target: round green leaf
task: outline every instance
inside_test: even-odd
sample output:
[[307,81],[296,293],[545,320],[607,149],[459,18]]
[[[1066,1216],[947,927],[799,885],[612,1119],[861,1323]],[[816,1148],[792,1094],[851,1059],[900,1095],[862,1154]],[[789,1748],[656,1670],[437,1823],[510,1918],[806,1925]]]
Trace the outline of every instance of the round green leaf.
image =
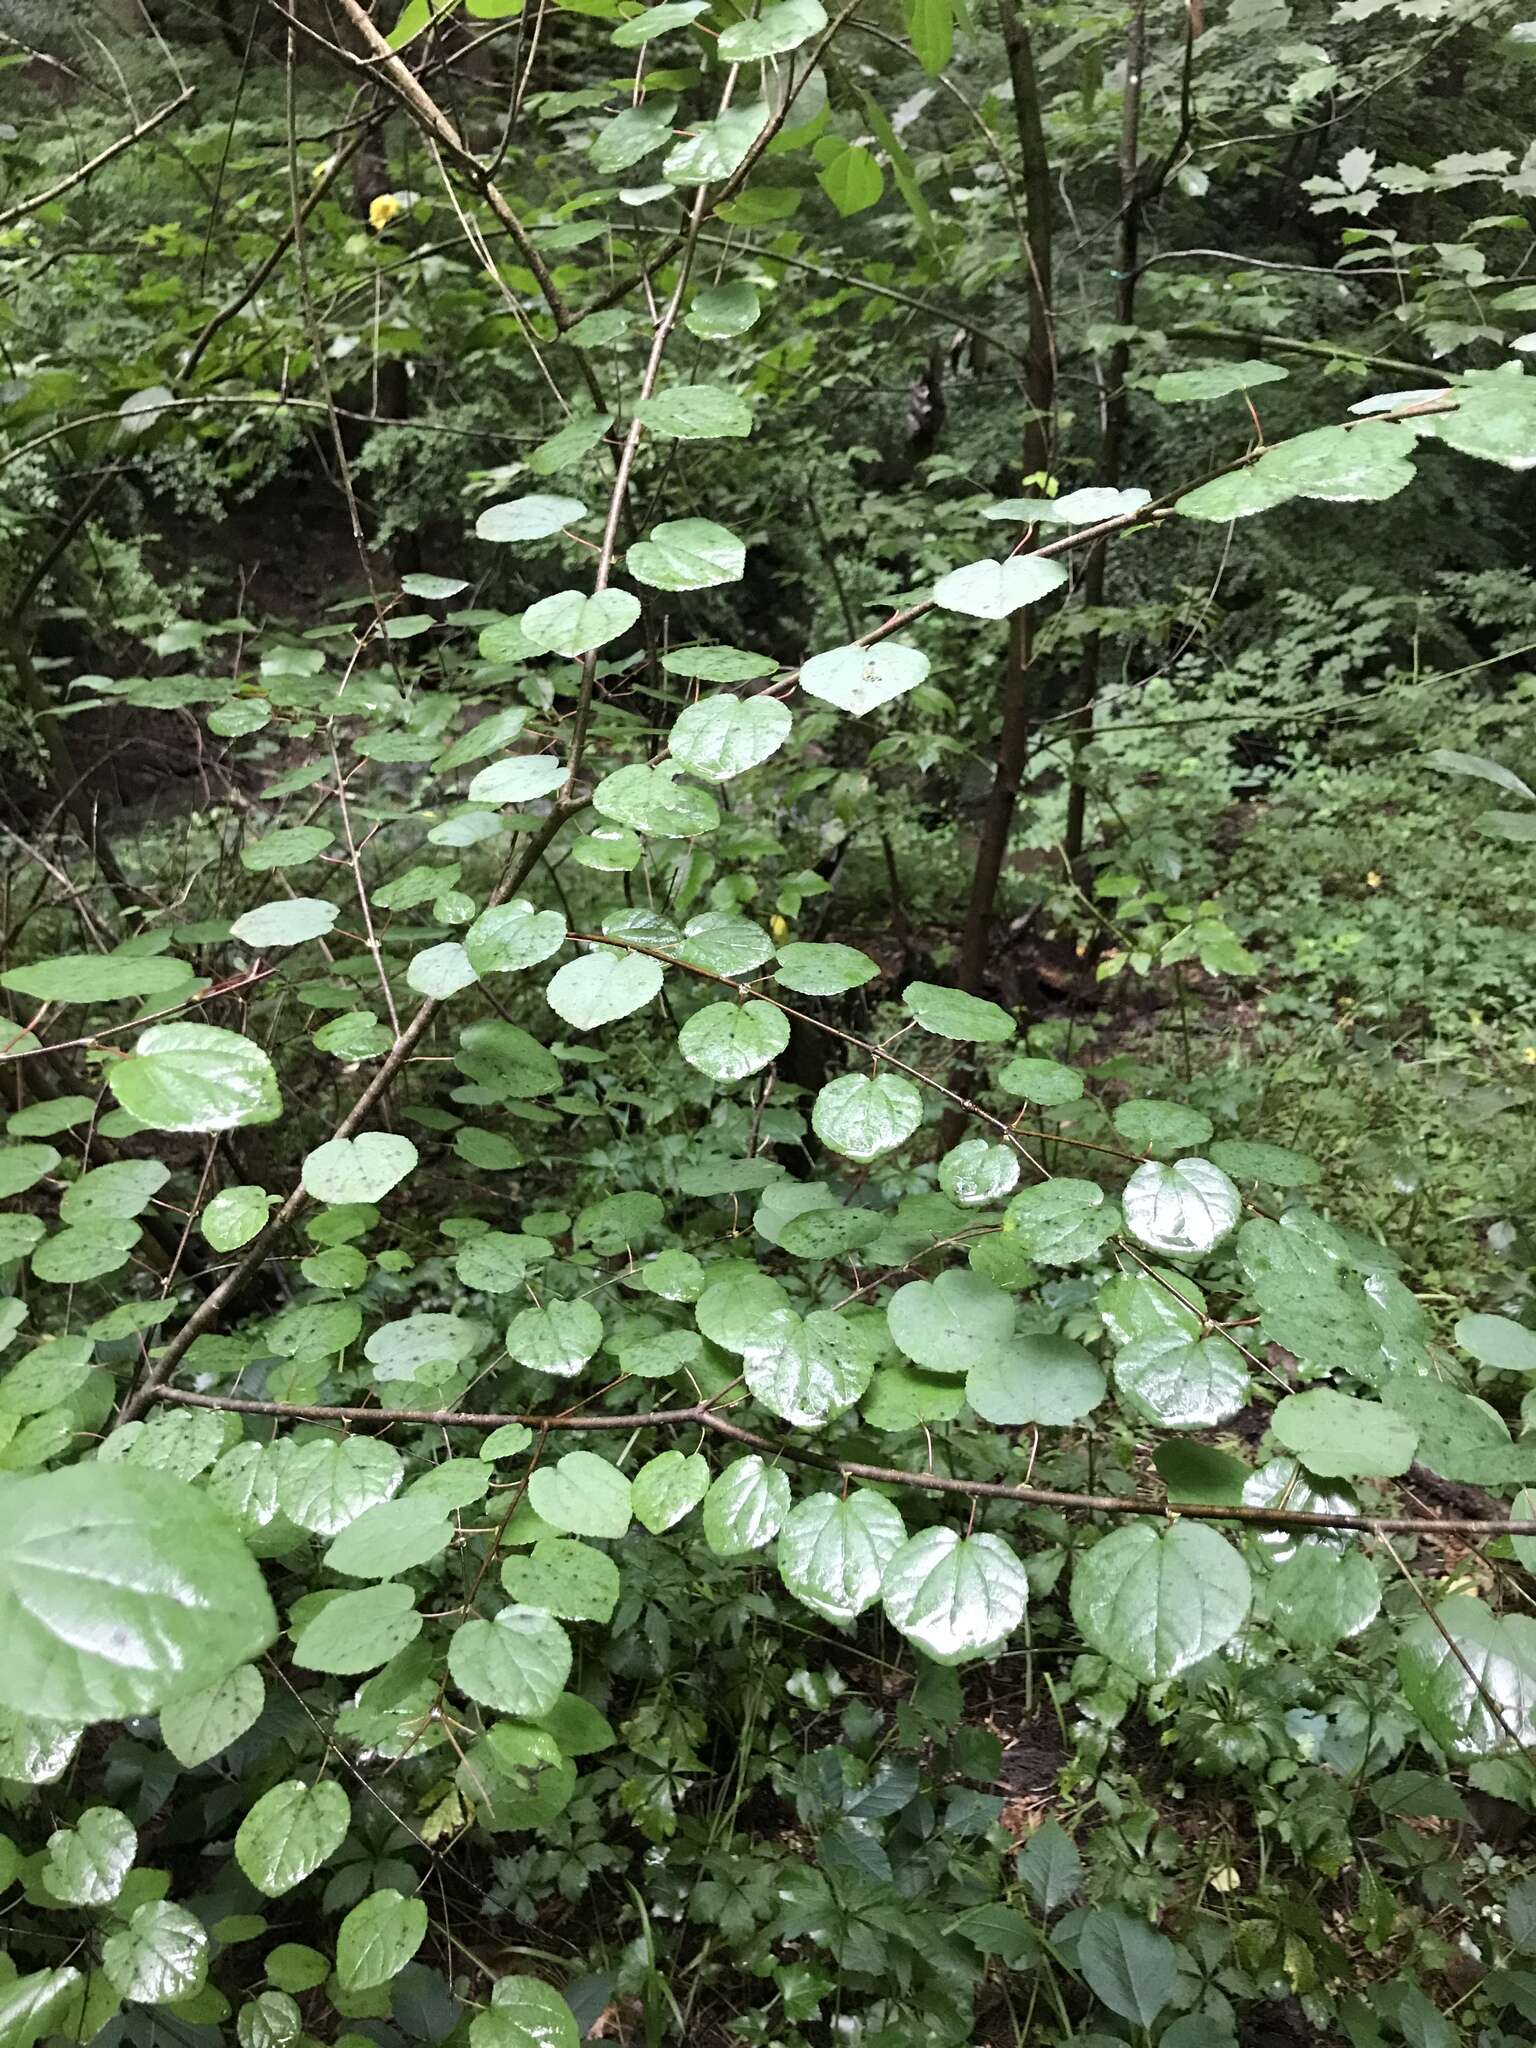
[[1246,1406],[1252,1388],[1240,1353],[1222,1336],[1193,1340],[1171,1326],[1126,1347],[1117,1358],[1113,1372],[1117,1391],[1132,1417],[1168,1429],[1210,1428],[1233,1418]]
[[612,1464],[594,1453],[579,1451],[565,1454],[554,1466],[541,1465],[531,1475],[527,1495],[534,1512],[552,1528],[572,1535],[615,1540],[626,1534],[632,1517],[630,1480]]
[[487,506],[476,518],[475,531],[480,539],[499,544],[521,543],[550,537],[586,517],[586,507],[577,499],[551,494],[535,494]]
[[502,1567],[502,1583],[510,1599],[524,1607],[547,1613],[566,1621],[610,1621],[620,1593],[620,1570],[607,1555],[580,1541],[551,1537],[538,1540],[529,1555],[510,1557]]
[[55,1831],[48,1839],[43,1881],[46,1889],[55,1899],[77,1906],[98,1906],[107,1904],[117,1897],[137,1854],[137,1834],[128,1817],[112,1807],[92,1807],[83,1812],[72,1827]]
[[265,1703],[265,1687],[259,1669],[246,1663],[199,1692],[180,1697],[160,1711],[160,1730],[167,1747],[184,1768],[192,1769],[223,1752],[255,1723]]
[[869,1382],[879,1350],[865,1327],[829,1310],[816,1310],[802,1320],[793,1310],[775,1314],[743,1347],[743,1374],[754,1397],[793,1427],[814,1427],[857,1403]]
[[409,1586],[392,1582],[332,1597],[299,1632],[293,1650],[293,1663],[305,1669],[340,1675],[355,1675],[376,1669],[417,1637],[424,1623],[415,1609],[415,1595]]
[[588,1300],[567,1301],[552,1300],[541,1306],[519,1312],[505,1333],[506,1350],[515,1361],[538,1371],[561,1377],[574,1377],[596,1352],[603,1339],[602,1313]]
[[1434,1617],[1423,1613],[1405,1628],[1398,1647],[1398,1670],[1404,1698],[1434,1740],[1454,1759],[1465,1761],[1536,1743],[1536,1622],[1521,1613],[1498,1618],[1479,1599],[1454,1594],[1437,1603]]
[[1392,1477],[1409,1469],[1418,1441],[1417,1429],[1395,1410],[1376,1402],[1353,1398],[1329,1388],[1317,1388],[1283,1398],[1270,1419],[1275,1437],[1310,1471],[1320,1477]]
[[1000,1043],[1015,1034],[1015,1021],[999,1005],[956,989],[915,981],[903,991],[902,1001],[922,1028],[942,1037],[973,1043]]
[[556,1704],[571,1669],[572,1653],[568,1635],[549,1614],[515,1605],[503,1608],[492,1622],[469,1621],[456,1628],[449,1643],[448,1665],[454,1684],[469,1698],[523,1720],[537,1720]]
[[441,1502],[431,1495],[414,1495],[368,1508],[333,1539],[324,1555],[328,1569],[356,1578],[383,1580],[422,1564],[439,1555],[453,1538],[453,1525],[443,1517]]
[[1118,1205],[1109,1201],[1096,1183],[1059,1177],[1021,1191],[1010,1200],[1005,1218],[1005,1231],[1015,1232],[1029,1257],[1051,1265],[1077,1264],[1093,1259],[1105,1241],[1117,1231],[1121,1221]]
[[679,1051],[688,1063],[719,1082],[735,1082],[757,1072],[777,1058],[789,1045],[789,1024],[777,1006],[756,999],[741,1004],[724,1001],[706,1006],[687,1019],[679,1035]]
[[172,2004],[192,1996],[205,1982],[208,1960],[208,1936],[201,1923],[188,1911],[161,1899],[138,1907],[126,1927],[108,1935],[102,1945],[102,1969],[119,1997],[143,2004]]
[[727,339],[747,331],[755,325],[761,314],[761,303],[755,288],[747,281],[737,280],[723,285],[707,286],[696,292],[683,323],[698,338],[708,340]]
[[321,899],[281,898],[244,914],[231,925],[231,937],[256,950],[290,947],[323,936],[333,928],[340,914],[338,907]]
[[707,1461],[700,1454],[668,1449],[650,1460],[635,1476],[632,1487],[632,1507],[635,1518],[650,1532],[657,1535],[681,1522],[704,1497],[711,1483]]
[[1023,1619],[1029,1596],[1024,1568],[1012,1550],[999,1537],[985,1534],[964,1538],[953,1528],[935,1526],[911,1538],[888,1560],[883,1577],[884,1612],[895,1627],[937,1664],[954,1665],[997,1652]]
[[850,644],[816,655],[799,671],[799,685],[808,694],[854,715],[864,715],[883,703],[907,693],[923,682],[929,670],[929,660],[920,650],[894,641],[883,641],[870,648]]
[[70,1004],[97,1003],[163,995],[190,986],[195,972],[183,961],[164,956],[121,953],[98,955],[68,955],[0,972],[0,987],[22,994],[37,1002]]
[[350,1823],[350,1807],[344,1790],[331,1779],[310,1786],[294,1779],[279,1784],[260,1798],[245,1817],[236,1836],[235,1857],[244,1875],[267,1897],[281,1897],[322,1866],[340,1846]]
[[780,1469],[769,1466],[756,1454],[739,1459],[714,1479],[703,1504],[703,1530],[710,1550],[723,1557],[742,1555],[765,1547],[778,1533],[790,1509],[791,1492],[788,1479]]
[[998,1076],[998,1085],[1009,1092],[1041,1106],[1058,1106],[1080,1099],[1084,1091],[1083,1079],[1074,1070],[1054,1060],[1017,1055],[1004,1066]]
[[1011,556],[1002,561],[982,560],[950,572],[935,587],[932,600],[939,608],[986,620],[1000,620],[1050,594],[1068,582],[1067,569],[1051,558],[1027,554]]
[[1213,1127],[1209,1118],[1202,1113],[1179,1104],[1151,1099],[1130,1101],[1115,1108],[1112,1120],[1118,1133],[1139,1151],[1166,1153],[1202,1144],[1211,1136]]
[[315,1200],[332,1206],[378,1202],[415,1169],[419,1156],[414,1143],[399,1134],[366,1131],[355,1138],[336,1138],[321,1145],[304,1157],[301,1180],[307,1193]]
[[602,815],[637,832],[659,837],[692,838],[712,831],[719,825],[719,810],[708,794],[676,779],[682,764],[673,761],[654,768],[634,762],[601,779],[593,794],[594,808]]
[[899,1146],[916,1131],[922,1120],[922,1097],[916,1086],[900,1075],[848,1073],[827,1084],[818,1092],[812,1113],[812,1125],[818,1137],[833,1150],[864,1164]]
[[610,588],[590,594],[566,589],[536,603],[521,618],[524,639],[531,653],[552,652],[572,659],[598,649],[625,634],[639,616],[641,603],[631,592]]
[[1244,1623],[1252,1594],[1249,1571],[1240,1554],[1210,1528],[1183,1521],[1164,1531],[1141,1521],[1118,1530],[1098,1542],[1076,1563],[1071,1590],[1071,1615],[1089,1644],[1144,1684],[1162,1683],[1225,1645]]
[[772,756],[782,747],[792,728],[792,714],[779,700],[761,695],[749,697],[722,694],[693,703],[682,712],[668,735],[672,757],[687,771],[711,781],[725,781],[741,775]]
[[107,1071],[108,1084],[121,1107],[149,1128],[174,1132],[210,1132],[275,1121],[282,1113],[282,1101],[272,1063],[263,1049],[232,1031],[196,1023],[168,1023],[147,1029],[138,1040],[133,1055],[117,1060]]
[[478,771],[470,783],[467,795],[472,802],[500,805],[513,805],[531,802],[560,788],[569,776],[568,763],[557,756],[545,753],[524,753],[494,762]]
[[979,1139],[966,1140],[947,1154],[940,1166],[939,1185],[944,1193],[963,1206],[979,1206],[1000,1200],[1011,1192],[1017,1184],[1020,1170],[1018,1154],[1011,1147]]
[[404,1898],[398,1891],[386,1888],[370,1895],[347,1914],[338,1931],[336,1953],[338,1978],[343,1990],[352,1995],[388,1983],[410,1962],[424,1940],[428,1925],[427,1906],[418,1898]]
[[564,916],[554,911],[539,912],[529,900],[518,898],[486,911],[471,925],[464,938],[464,948],[473,969],[478,974],[517,972],[540,963],[559,949],[566,937]]
[[361,1436],[316,1438],[298,1445],[290,1439],[279,1446],[281,1453],[277,1468],[276,1502],[287,1519],[321,1538],[333,1538],[368,1509],[392,1498],[402,1484],[403,1468],[400,1456],[391,1446],[375,1438]]
[[880,1495],[861,1487],[844,1499],[828,1491],[810,1496],[797,1505],[786,1518],[778,1537],[777,1561],[781,1577],[791,1593],[813,1611],[832,1621],[850,1621],[879,1600],[884,1569],[907,1538],[900,1512]]
[[827,15],[818,0],[780,0],[764,9],[754,18],[735,22],[721,33],[717,49],[720,60],[732,65],[790,53],[826,27]]
[[228,1520],[204,1493],[182,1481],[149,1469],[97,1463],[23,1477],[9,1476],[0,1490],[0,1634],[7,1651],[0,1663],[0,1706],[57,1720],[91,1722],[147,1713],[214,1682],[261,1652],[273,1639],[277,1624],[259,1570]]
[[592,1030],[631,1014],[652,1001],[662,988],[664,976],[661,964],[647,954],[604,948],[591,950],[560,968],[549,984],[545,996],[557,1015],[578,1030]]
[[625,559],[630,574],[642,584],[669,591],[689,591],[726,585],[740,580],[744,571],[746,547],[731,531],[709,520],[692,518],[662,523],[653,529],[650,538],[630,545]]
[[1330,1649],[1346,1638],[1358,1634],[1372,1622],[1381,1607],[1381,1586],[1369,1558],[1358,1548],[1338,1553],[1316,1544],[1301,1548],[1274,1569],[1264,1589],[1267,1616],[1277,1631],[1293,1648],[1302,1651]]
[[[753,415],[747,403],[734,392],[718,386],[691,384],[665,391],[636,405],[635,416],[648,430],[668,438],[690,439],[741,438],[750,435]],[[705,158],[722,159],[728,151],[740,147],[743,154],[765,124],[766,116],[761,108],[748,108],[737,114],[733,126],[722,132],[716,126],[702,147],[665,174],[678,182],[701,175],[711,177],[721,174],[705,168]]]
[[335,834],[323,827],[279,827],[258,838],[243,845],[240,856],[243,867],[252,872],[267,872],[308,863],[326,850],[334,841]]
[[888,1302],[886,1311],[891,1337],[901,1352],[925,1371],[962,1375],[976,1365],[999,1361],[1007,1354],[1013,1335],[1017,1307],[1011,1296],[979,1273],[955,1267],[939,1274],[933,1282],[913,1281],[898,1289]]
[[839,994],[868,982],[880,972],[876,963],[856,949],[839,944],[795,942],[780,948],[775,978],[782,985],[802,994],[822,996]]
[[1104,1397],[1105,1381],[1102,1370],[1082,1347],[1063,1338],[1021,1337],[970,1365],[966,1381],[966,1400],[983,1420],[1002,1426],[1041,1425],[1067,1427],[1092,1411]]
[[1148,1161],[1136,1169],[1126,1184],[1122,1198],[1126,1228],[1149,1249],[1174,1255],[1197,1256],[1207,1252],[1232,1230],[1239,1217],[1241,1205],[1237,1189],[1218,1167],[1197,1157],[1170,1164]]
[[[502,1977],[494,1986],[491,2005],[475,2016],[469,2027],[471,2048],[578,2048],[580,2034],[575,2017],[563,1998],[547,1982],[528,1976]],[[674,0],[672,5],[650,9],[651,15],[673,13],[689,16],[700,10],[693,0]]]
[[1536,1372],[1536,1332],[1505,1316],[1488,1314],[1474,1314],[1461,1317],[1455,1327],[1455,1341],[1483,1365],[1496,1370],[1515,1372]]

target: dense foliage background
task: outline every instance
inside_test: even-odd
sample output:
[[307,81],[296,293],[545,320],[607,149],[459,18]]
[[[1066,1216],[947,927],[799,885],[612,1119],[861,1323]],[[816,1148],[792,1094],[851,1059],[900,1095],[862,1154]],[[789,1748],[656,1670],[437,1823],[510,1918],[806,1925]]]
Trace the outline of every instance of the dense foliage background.
[[0,990],[0,2045],[570,2048],[579,2038],[696,2048],[1515,2047],[1536,2040],[1536,1312],[1532,1299],[1536,605],[1528,565],[1536,443],[1536,24],[1484,0],[442,0],[101,0],[72,10],[0,0]]

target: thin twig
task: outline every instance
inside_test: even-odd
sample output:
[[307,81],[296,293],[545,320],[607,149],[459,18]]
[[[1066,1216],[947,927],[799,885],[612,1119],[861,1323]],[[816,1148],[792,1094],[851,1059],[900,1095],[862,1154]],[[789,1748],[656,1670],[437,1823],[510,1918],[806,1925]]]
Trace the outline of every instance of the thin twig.
[[351,1405],[291,1404],[157,1387],[148,1398],[181,1405],[300,1421],[422,1425],[490,1430],[513,1424],[550,1432],[618,1432],[648,1429],[704,1429],[775,1458],[784,1458],[846,1477],[978,1499],[998,1499],[1031,1506],[1120,1517],[1151,1516],[1167,1520],[1223,1521],[1255,1527],[1425,1534],[1536,1535],[1536,1521],[1382,1516],[1235,1504],[1183,1503],[1132,1496],[1103,1495],[968,1479],[840,1459],[746,1429],[715,1411],[707,1402],[674,1409],[625,1414],[561,1415],[377,1408]]

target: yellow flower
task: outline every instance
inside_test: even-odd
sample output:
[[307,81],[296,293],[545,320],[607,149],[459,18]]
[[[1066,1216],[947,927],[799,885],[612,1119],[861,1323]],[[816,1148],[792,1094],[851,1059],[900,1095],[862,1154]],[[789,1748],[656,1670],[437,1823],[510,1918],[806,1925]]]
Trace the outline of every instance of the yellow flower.
[[769,924],[770,933],[776,943],[782,943],[788,935],[790,928],[788,922],[782,915],[775,914],[770,917]]
[[401,201],[391,192],[376,196],[370,204],[368,217],[370,225],[375,231],[382,231],[404,211]]
[[1527,1045],[1522,1049],[1521,1058],[1524,1063],[1531,1065],[1536,1065],[1536,1045]]
[[1376,889],[1382,885],[1383,877],[1374,869],[1367,872],[1365,879],[1366,884],[1369,888]]

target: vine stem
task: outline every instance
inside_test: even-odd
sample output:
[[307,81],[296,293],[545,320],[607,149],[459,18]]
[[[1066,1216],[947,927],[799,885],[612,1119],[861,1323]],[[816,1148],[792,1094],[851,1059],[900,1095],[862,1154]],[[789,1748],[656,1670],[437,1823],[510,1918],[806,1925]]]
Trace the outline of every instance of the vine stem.
[[376,1408],[358,1405],[307,1405],[198,1393],[158,1385],[147,1398],[179,1405],[298,1421],[418,1425],[489,1430],[516,1424],[543,1432],[632,1432],[650,1429],[703,1429],[769,1456],[809,1465],[839,1476],[981,1500],[998,1499],[1025,1505],[1112,1516],[1226,1522],[1261,1528],[1333,1530],[1380,1534],[1536,1535],[1536,1520],[1416,1517],[1322,1512],[1237,1504],[1181,1503],[969,1479],[841,1459],[744,1428],[704,1402],[675,1409],[619,1414],[541,1414]]

